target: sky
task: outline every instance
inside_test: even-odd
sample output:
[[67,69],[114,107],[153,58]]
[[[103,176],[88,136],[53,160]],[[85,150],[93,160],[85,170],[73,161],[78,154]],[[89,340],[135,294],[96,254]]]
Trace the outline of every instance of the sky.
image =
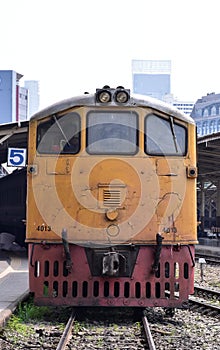
[[38,80],[40,87],[40,109],[68,97],[82,94],[86,91],[93,93],[95,89],[108,85],[115,87],[120,85],[132,89],[131,59],[150,60],[171,60],[172,67],[171,74],[171,93],[180,100],[195,101],[210,92],[220,93],[220,52],[219,48],[220,26],[219,0],[134,0],[113,0],[109,1],[97,0],[0,0],[0,70],[14,70],[24,76],[20,82],[22,86],[24,80]]

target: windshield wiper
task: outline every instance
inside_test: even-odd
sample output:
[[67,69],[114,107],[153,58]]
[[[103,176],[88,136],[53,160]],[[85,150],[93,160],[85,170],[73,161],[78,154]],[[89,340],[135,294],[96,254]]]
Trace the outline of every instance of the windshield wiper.
[[176,153],[178,153],[178,151],[177,138],[175,133],[174,124],[173,117],[171,116],[169,117],[171,129],[172,134],[175,147]]
[[63,136],[65,140],[68,145],[69,147],[70,145],[70,144],[67,137],[66,136],[62,128],[55,115],[53,115],[53,117],[55,121]]

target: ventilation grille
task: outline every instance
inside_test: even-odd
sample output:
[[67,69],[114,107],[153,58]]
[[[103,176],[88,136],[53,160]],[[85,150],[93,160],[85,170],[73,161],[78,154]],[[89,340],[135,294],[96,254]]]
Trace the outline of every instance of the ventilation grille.
[[100,184],[98,185],[99,189],[99,207],[106,208],[116,208],[121,207],[124,200],[125,200],[126,194],[126,186],[122,184],[115,185],[109,184]]
[[117,207],[121,206],[121,194],[120,190],[116,190],[108,189],[110,190],[104,189],[103,192],[103,205],[107,207]]

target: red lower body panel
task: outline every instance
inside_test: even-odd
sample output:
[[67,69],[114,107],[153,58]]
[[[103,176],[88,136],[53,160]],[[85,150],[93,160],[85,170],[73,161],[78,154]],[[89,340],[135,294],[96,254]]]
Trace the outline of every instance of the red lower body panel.
[[40,244],[29,244],[29,269],[30,291],[34,293],[35,303],[39,305],[93,306],[114,306],[119,307],[123,306],[142,307],[186,307],[188,299],[188,295],[193,293],[194,277],[194,246],[182,246],[177,249],[172,246],[162,246],[159,262],[159,270],[155,273],[152,269],[155,253],[155,246],[141,246],[138,253],[131,277],[96,276],[92,276],[86,253],[85,248],[75,245],[70,245],[69,247],[72,264],[72,269],[68,272],[66,268],[66,258],[64,248],[62,244],[41,246]]

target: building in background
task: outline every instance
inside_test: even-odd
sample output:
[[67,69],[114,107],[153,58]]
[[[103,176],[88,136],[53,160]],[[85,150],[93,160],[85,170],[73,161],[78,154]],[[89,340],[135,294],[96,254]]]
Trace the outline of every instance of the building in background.
[[28,116],[28,90],[26,88],[19,86],[19,96],[18,113],[18,119],[19,121],[23,121],[27,120]]
[[194,103],[190,101],[181,101],[174,97],[171,91],[171,60],[132,60],[132,77],[133,93],[137,94],[146,95],[163,101],[172,105],[186,114],[190,115],[193,109]]
[[132,60],[132,76],[133,92],[136,94],[140,94],[150,96],[164,101],[164,96],[171,93],[171,60]]
[[214,92],[210,93],[197,100],[192,111],[191,116],[195,121],[197,126],[197,132],[198,136],[202,136],[216,132],[220,132],[220,94],[216,94]]
[[24,83],[25,88],[28,90],[28,116],[29,118],[35,113],[39,110],[39,104],[40,100],[39,93],[39,82],[35,80],[28,80],[24,81]]
[[194,106],[194,102],[187,101],[183,101],[179,100],[172,95],[174,94],[169,94],[164,97],[164,102],[168,103],[172,105],[176,108],[183,112],[184,113],[190,116],[192,112]]
[[27,119],[28,94],[27,89],[19,86],[19,81],[24,76],[12,70],[0,70],[0,124],[4,123],[17,122],[22,121]]
[[194,102],[190,101],[183,101],[175,99],[174,99],[172,103],[173,106],[180,110],[184,113],[190,116],[194,106]]

